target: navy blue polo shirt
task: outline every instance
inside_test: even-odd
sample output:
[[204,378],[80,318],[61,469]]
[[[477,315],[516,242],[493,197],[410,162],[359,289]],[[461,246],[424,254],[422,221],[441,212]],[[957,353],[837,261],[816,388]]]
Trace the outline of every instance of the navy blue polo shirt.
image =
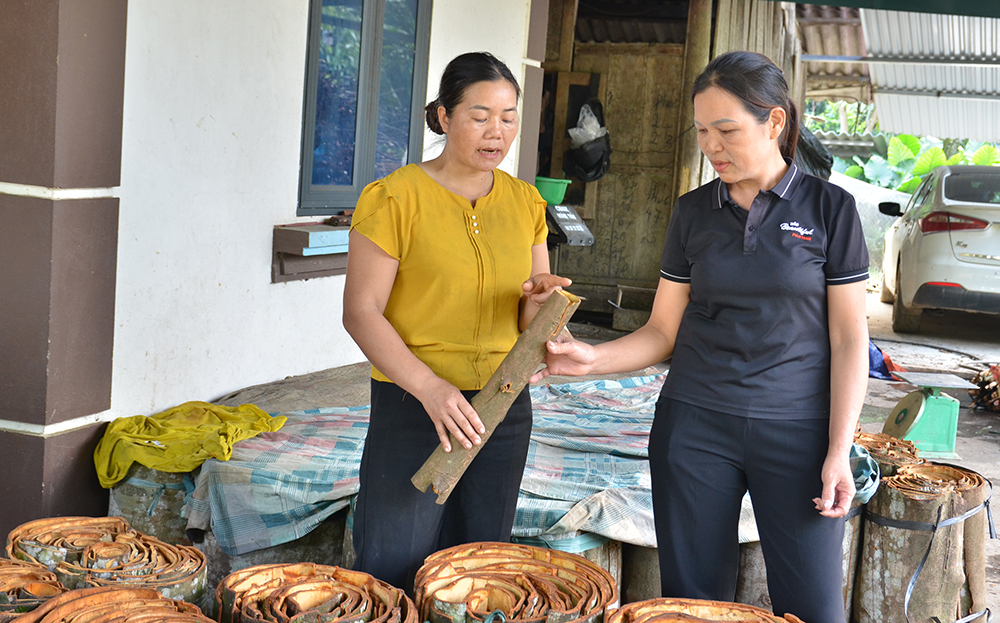
[[830,352],[827,310],[827,286],[867,280],[869,255],[853,195],[792,165],[773,190],[759,192],[748,212],[731,200],[727,185],[717,179],[679,198],[672,212],[662,257],[661,278],[691,285],[691,300],[683,315],[663,396],[743,417],[779,419],[828,418],[830,403]]

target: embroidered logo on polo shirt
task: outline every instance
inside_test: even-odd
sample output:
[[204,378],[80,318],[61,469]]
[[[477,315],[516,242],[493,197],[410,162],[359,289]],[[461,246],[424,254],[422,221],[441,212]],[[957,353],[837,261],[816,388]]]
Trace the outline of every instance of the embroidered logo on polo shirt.
[[795,221],[780,224],[780,229],[786,231],[791,231],[793,237],[805,240],[810,240],[814,230],[803,227]]

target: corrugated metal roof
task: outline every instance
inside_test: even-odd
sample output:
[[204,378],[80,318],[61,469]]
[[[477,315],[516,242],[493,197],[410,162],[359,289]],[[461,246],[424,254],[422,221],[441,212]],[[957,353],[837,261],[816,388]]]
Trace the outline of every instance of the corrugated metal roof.
[[850,134],[827,132],[814,132],[814,136],[819,139],[831,154],[849,160],[856,155],[867,156],[877,151],[876,146],[877,137],[870,134]]
[[577,20],[576,27],[576,41],[584,43],[598,42],[631,43],[684,43],[687,25],[683,22],[651,22],[633,19],[619,19],[582,17]]
[[579,0],[575,33],[577,42],[585,43],[595,42],[632,43],[683,43],[685,38],[688,0]]
[[862,9],[861,18],[869,58],[873,61],[868,65],[881,129],[888,132],[901,132],[950,138],[1000,141],[1000,19],[991,18]]
[[[874,101],[881,129],[886,132],[928,135],[946,138],[1000,141],[1000,19],[991,18],[798,4],[796,8],[807,76],[807,97],[815,99],[840,99]],[[829,58],[830,62],[814,60],[817,56]]]
[[[855,8],[820,5],[798,4],[796,8],[797,27],[804,55],[862,57],[866,55],[859,9]],[[841,63],[805,62],[807,96],[812,99],[859,100],[865,103],[870,103],[868,68],[865,63]]]

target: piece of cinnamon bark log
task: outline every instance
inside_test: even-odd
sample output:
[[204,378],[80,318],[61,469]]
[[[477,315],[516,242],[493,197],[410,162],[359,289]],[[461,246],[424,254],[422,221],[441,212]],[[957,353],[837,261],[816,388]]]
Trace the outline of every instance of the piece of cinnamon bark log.
[[471,405],[476,411],[486,430],[481,436],[483,442],[467,450],[458,443],[452,443],[452,452],[447,452],[439,445],[411,480],[417,489],[426,492],[429,485],[438,494],[437,503],[443,504],[481,448],[488,440],[543,359],[546,353],[546,343],[562,330],[580,303],[581,298],[562,290],[556,290],[542,307],[482,389],[471,401]]

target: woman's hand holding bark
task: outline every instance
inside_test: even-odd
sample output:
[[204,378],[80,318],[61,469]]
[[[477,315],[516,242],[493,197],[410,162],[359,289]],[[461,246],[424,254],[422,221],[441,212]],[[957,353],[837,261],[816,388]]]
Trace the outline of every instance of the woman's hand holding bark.
[[536,373],[530,378],[530,382],[535,383],[548,376],[553,375],[580,376],[590,373],[596,357],[596,352],[593,346],[584,342],[570,338],[560,333],[556,340],[551,340],[546,343],[547,352],[544,361],[546,367]]
[[474,409],[458,388],[441,378],[435,376],[435,379],[422,385],[421,391],[413,393],[423,405],[434,425],[444,451],[449,453],[452,448],[449,432],[466,450],[482,442],[481,434],[485,433],[485,427]]

